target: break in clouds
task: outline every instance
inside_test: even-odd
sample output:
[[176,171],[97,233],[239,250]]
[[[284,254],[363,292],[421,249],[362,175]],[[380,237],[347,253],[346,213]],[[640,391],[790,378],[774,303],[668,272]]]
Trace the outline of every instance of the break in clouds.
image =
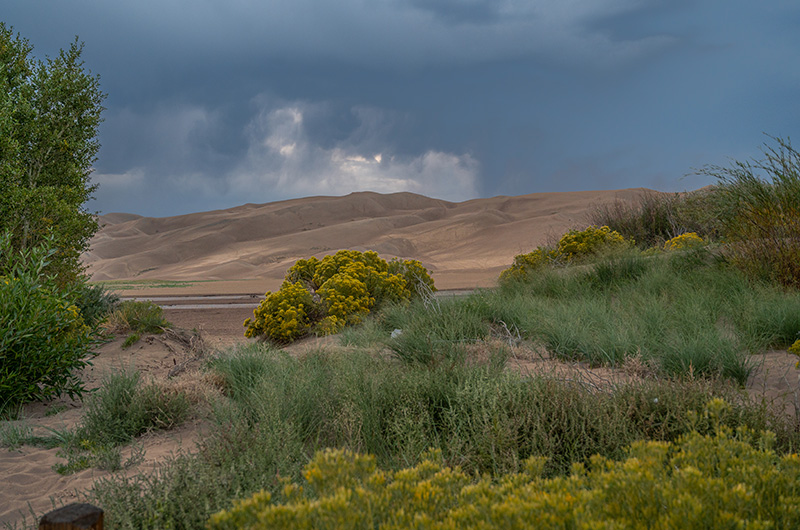
[[394,118],[391,114],[377,109],[360,107],[349,109],[354,126],[334,142],[324,134],[314,134],[313,126],[325,127],[325,120],[330,114],[328,105],[299,102],[277,103],[264,96],[255,99],[257,111],[239,133],[247,147],[242,151],[225,152],[223,147],[215,144],[215,137],[222,128],[223,114],[189,106],[172,109],[158,109],[159,116],[122,114],[116,120],[135,131],[150,126],[152,132],[143,136],[135,149],[149,152],[151,159],[159,160],[159,168],[135,167],[121,174],[93,174],[93,180],[100,185],[96,195],[103,201],[105,212],[125,210],[124,203],[113,204],[115,197],[128,199],[153,194],[151,204],[154,210],[161,206],[159,197],[169,194],[174,214],[202,210],[211,200],[222,207],[230,207],[245,203],[258,203],[303,196],[326,195],[344,195],[356,191],[371,191],[386,193],[406,191],[452,201],[467,200],[478,196],[479,162],[467,153],[460,154],[429,150],[417,154],[394,153],[390,140]]

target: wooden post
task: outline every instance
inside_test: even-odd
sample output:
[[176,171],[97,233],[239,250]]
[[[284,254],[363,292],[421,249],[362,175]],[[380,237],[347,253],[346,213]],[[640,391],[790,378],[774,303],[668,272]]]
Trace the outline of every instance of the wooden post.
[[45,514],[41,519],[39,525],[39,530],[103,530],[103,510],[87,503],[73,503]]

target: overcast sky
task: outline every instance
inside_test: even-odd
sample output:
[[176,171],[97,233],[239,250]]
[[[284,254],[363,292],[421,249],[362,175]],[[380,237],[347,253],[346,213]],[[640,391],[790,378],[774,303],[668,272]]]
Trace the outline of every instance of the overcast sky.
[[30,40],[37,56],[54,55],[77,36],[85,43],[84,60],[108,95],[93,178],[100,186],[89,210],[164,216],[312,195],[344,195],[354,191],[410,191],[448,200],[557,191],[647,187],[664,191],[695,189],[712,182],[692,174],[697,167],[759,156],[767,135],[795,137],[800,123],[800,2],[794,0],[364,0],[4,0],[0,19]]

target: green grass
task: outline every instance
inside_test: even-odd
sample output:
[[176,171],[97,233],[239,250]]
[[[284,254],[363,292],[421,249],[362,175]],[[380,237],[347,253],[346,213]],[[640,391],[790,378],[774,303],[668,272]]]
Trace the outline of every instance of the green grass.
[[755,430],[772,429],[776,434],[778,451],[797,450],[800,434],[763,404],[750,402],[731,385],[708,379],[677,381],[658,380],[622,385],[607,393],[588,386],[541,377],[532,378],[504,370],[500,364],[442,364],[432,367],[419,363],[406,364],[358,349],[311,353],[299,359],[256,343],[219,356],[209,367],[220,379],[225,397],[214,404],[213,425],[193,455],[179,455],[164,465],[157,474],[110,478],[97,481],[92,498],[106,509],[108,528],[172,527],[201,528],[211,513],[230,506],[231,501],[264,489],[281,499],[284,479],[298,480],[303,466],[317,449],[337,447],[374,454],[383,468],[398,469],[419,463],[421,455],[432,447],[441,450],[445,465],[459,466],[472,476],[488,473],[496,477],[521,470],[525,459],[533,455],[545,456],[547,476],[564,475],[576,461],[586,463],[593,453],[621,459],[627,445],[636,440],[675,440],[693,428],[703,433],[713,428],[701,411],[712,396],[720,396],[732,404],[720,421],[733,428],[743,425]]
[[101,285],[106,289],[112,291],[120,291],[165,288],[184,288],[193,286],[197,284],[204,283],[217,282],[222,280],[205,280],[183,281],[159,280],[109,280],[105,281],[90,282],[95,285]]
[[185,397],[181,394],[166,392],[154,383],[142,384],[138,372],[127,373],[123,371],[111,374],[105,377],[99,390],[87,400],[81,422],[76,434],[78,439],[101,445],[121,445],[131,442],[135,437],[151,430],[168,429],[182,422],[188,414],[189,404]]
[[[373,344],[389,347],[399,359],[431,365],[444,362],[457,362],[467,344],[484,340],[490,334],[506,328],[518,330],[522,338],[545,347],[552,355],[567,361],[582,361],[594,366],[619,366],[632,356],[640,356],[668,376],[681,377],[690,373],[711,378],[721,376],[744,385],[751,370],[751,354],[793,343],[800,328],[800,293],[746,278],[742,273],[721,261],[713,250],[703,249],[649,256],[632,251],[587,265],[542,269],[525,282],[508,282],[495,291],[481,291],[469,297],[444,301],[430,308],[420,303],[392,307],[375,317],[362,331],[351,330],[344,340],[351,344]],[[393,329],[403,330],[396,339],[388,338]]]
[[149,301],[134,301],[128,300],[120,303],[109,315],[105,325],[107,330],[112,333],[130,333],[125,347],[132,345],[139,338],[131,339],[131,335],[136,335],[144,333],[161,333],[171,325],[163,316],[163,308]]

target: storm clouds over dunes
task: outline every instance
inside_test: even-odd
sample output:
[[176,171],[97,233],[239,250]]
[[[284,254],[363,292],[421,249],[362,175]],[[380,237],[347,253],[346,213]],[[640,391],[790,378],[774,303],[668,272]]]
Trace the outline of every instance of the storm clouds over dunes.
[[791,66],[800,52],[800,6],[794,1],[703,0],[534,0],[406,0],[321,2],[306,0],[207,2],[102,2],[95,0],[12,0],[4,5],[2,19],[30,40],[39,56],[53,55],[78,35],[86,44],[84,59],[109,94],[94,181],[100,185],[90,210],[165,216],[315,195],[343,195],[354,191],[413,192],[449,201],[540,192],[647,187],[667,191],[695,189],[711,182],[688,174],[701,165],[757,156],[764,132],[785,137],[796,132],[800,109],[796,103],[800,74]]

